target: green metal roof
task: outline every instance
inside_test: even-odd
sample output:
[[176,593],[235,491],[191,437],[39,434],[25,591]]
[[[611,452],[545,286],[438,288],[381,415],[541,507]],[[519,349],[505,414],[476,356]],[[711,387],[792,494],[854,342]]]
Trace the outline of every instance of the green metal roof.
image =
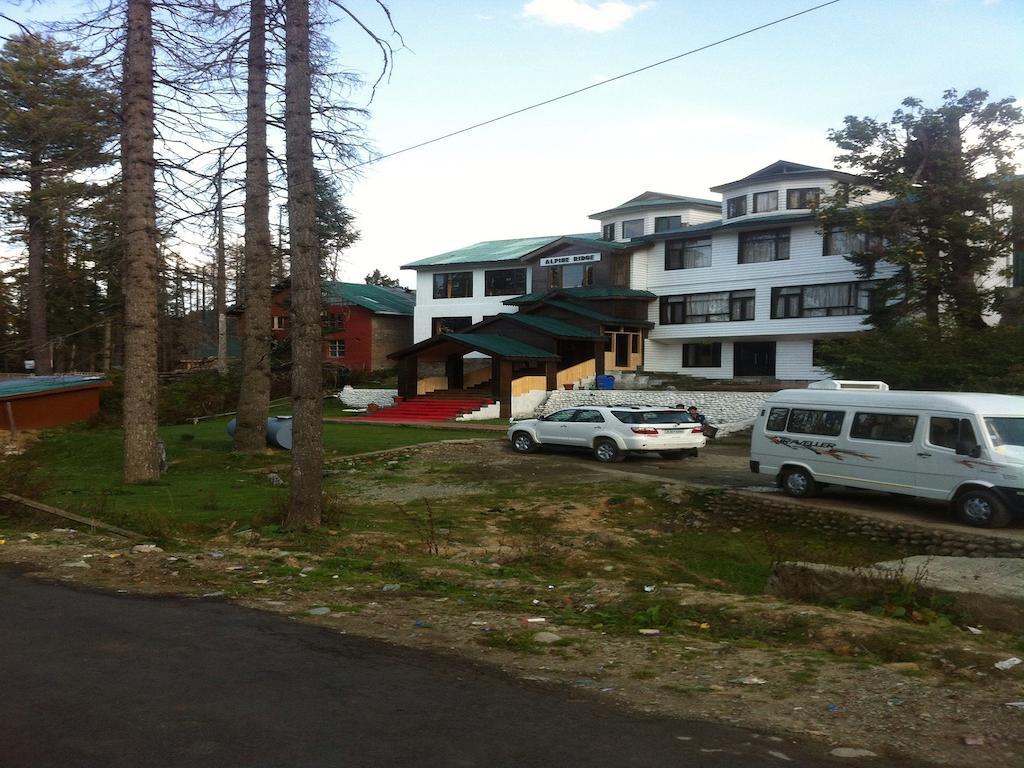
[[826,175],[836,178],[851,180],[857,179],[855,175],[833,169],[810,166],[789,161],[779,160],[743,178],[712,187],[711,191],[723,191],[740,185],[749,184],[756,181],[764,181],[775,178],[814,175]]
[[543,359],[558,359],[558,355],[552,352],[538,348],[506,336],[494,334],[466,333],[446,333],[441,336],[460,342],[477,350],[501,357],[512,358]]
[[360,306],[376,314],[413,315],[415,304],[415,292],[402,288],[389,288],[361,283],[325,282],[324,288],[328,301]]
[[607,324],[647,326],[654,326],[650,321],[630,320],[615,317],[572,302],[553,299],[544,300],[544,304],[550,306],[574,313],[582,317],[586,317]]
[[590,242],[600,240],[600,233],[584,233],[578,234],[485,241],[463,248],[418,260],[402,266],[403,269],[417,269],[425,267],[511,261],[516,261],[543,247],[562,239],[566,239]]
[[545,316],[515,312],[516,313],[501,313],[496,317],[509,319],[533,328],[541,332],[555,337],[597,340],[603,340],[604,336],[555,318]]
[[33,376],[0,381],[0,400],[34,394],[41,394],[86,386],[105,386],[108,382],[102,377],[74,376]]
[[543,299],[560,295],[583,299],[628,298],[639,298],[654,299],[658,296],[650,291],[629,288],[609,287],[579,287],[575,288],[555,288],[523,295],[506,300],[502,303],[509,305],[518,305],[534,303]]
[[589,215],[595,219],[604,218],[616,213],[648,208],[676,206],[695,206],[720,208],[722,202],[714,200],[647,191],[636,197],[610,209]]
[[415,269],[430,266],[453,265],[516,260],[533,251],[558,239],[559,236],[548,236],[479,242],[470,246],[415,261],[405,265],[401,268]]

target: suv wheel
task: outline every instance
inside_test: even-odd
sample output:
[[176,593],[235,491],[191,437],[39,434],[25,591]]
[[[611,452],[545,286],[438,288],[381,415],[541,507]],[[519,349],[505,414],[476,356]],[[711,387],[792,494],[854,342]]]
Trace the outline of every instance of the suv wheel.
[[819,487],[817,483],[809,472],[801,468],[793,468],[785,471],[781,479],[781,484],[782,488],[787,495],[798,498],[809,498],[817,495],[819,491]]
[[994,528],[1007,526],[1011,519],[1011,515],[1001,500],[993,492],[982,489],[973,489],[966,492],[957,497],[955,504],[956,513],[961,522],[971,526]]
[[511,442],[513,449],[520,453],[531,453],[537,450],[537,445],[528,433],[524,431],[518,431],[513,434]]
[[625,458],[625,454],[621,451],[613,440],[606,438],[602,438],[595,442],[593,450],[596,459],[601,462],[608,463],[621,461]]

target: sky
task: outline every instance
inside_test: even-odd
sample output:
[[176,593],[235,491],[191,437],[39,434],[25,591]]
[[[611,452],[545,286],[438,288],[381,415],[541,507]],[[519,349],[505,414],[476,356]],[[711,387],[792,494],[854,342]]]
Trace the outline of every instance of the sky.
[[[344,254],[341,279],[357,282],[376,268],[412,287],[416,275],[400,265],[486,240],[597,231],[588,214],[615,206],[647,190],[713,198],[708,188],[746,175],[779,159],[829,167],[836,152],[826,137],[849,114],[887,118],[905,96],[916,96],[935,106],[946,89],[986,88],[993,98],[1024,97],[1024,0],[842,0],[834,5],[541,108],[338,176],[362,238]],[[368,86],[351,95],[355,106],[369,106],[366,134],[377,152],[385,154],[693,49],[816,4],[811,0],[386,0],[401,36],[390,75],[372,94]],[[331,30],[341,65],[373,82],[380,68],[380,52],[356,25],[342,18]],[[48,17],[72,15],[76,0],[55,0],[39,5],[0,0],[0,11],[22,19],[46,11]],[[388,28],[375,0],[347,0],[347,6],[381,35]]]
[[[412,287],[415,273],[398,269],[402,264],[485,240],[595,231],[599,225],[587,217],[649,190],[710,198],[709,187],[741,177],[778,159],[832,167],[835,150],[826,137],[849,114],[887,118],[907,95],[937,105],[945,89],[983,87],[994,97],[1024,97],[1024,0],[845,0],[816,12],[490,126],[363,167],[349,185],[345,203],[354,211],[361,238],[345,255],[342,279],[356,281],[377,267]],[[376,149],[384,154],[683,52],[815,4],[812,0],[647,1],[555,0],[389,0],[392,16],[408,48],[397,53],[391,78],[377,88],[366,130]],[[333,30],[343,62],[373,78],[380,56],[349,24]],[[359,0],[370,19],[372,2]]]

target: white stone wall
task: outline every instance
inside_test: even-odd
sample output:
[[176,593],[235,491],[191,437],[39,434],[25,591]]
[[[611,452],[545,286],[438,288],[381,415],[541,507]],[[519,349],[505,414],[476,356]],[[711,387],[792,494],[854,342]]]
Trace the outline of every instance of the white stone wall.
[[564,408],[591,405],[648,405],[673,407],[679,404],[690,405],[696,404],[710,423],[718,427],[721,435],[750,426],[759,413],[763,403],[772,393],[768,392],[649,391],[631,390],[575,390],[571,391],[562,390],[551,393],[537,415],[546,415]]
[[394,398],[399,392],[395,389],[355,389],[347,384],[336,396],[346,408],[357,409],[366,409],[371,403],[383,408],[394,405]]

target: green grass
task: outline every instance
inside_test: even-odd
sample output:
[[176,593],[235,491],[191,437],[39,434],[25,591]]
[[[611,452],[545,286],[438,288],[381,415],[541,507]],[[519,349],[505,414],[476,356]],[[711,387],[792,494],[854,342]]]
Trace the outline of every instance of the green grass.
[[[226,418],[164,428],[160,430],[171,469],[156,483],[125,487],[121,482],[121,431],[113,429],[75,427],[47,432],[27,453],[0,466],[0,486],[66,509],[123,524],[150,535],[168,534],[172,528],[183,526],[218,527],[274,517],[282,510],[288,493],[285,487],[273,487],[266,478],[267,471],[277,471],[286,477],[290,455],[282,450],[255,457],[234,453],[226,428]],[[496,433],[414,427],[382,427],[370,424],[328,424],[324,425],[325,458],[329,462],[350,455],[452,439],[482,438],[499,439]]]

